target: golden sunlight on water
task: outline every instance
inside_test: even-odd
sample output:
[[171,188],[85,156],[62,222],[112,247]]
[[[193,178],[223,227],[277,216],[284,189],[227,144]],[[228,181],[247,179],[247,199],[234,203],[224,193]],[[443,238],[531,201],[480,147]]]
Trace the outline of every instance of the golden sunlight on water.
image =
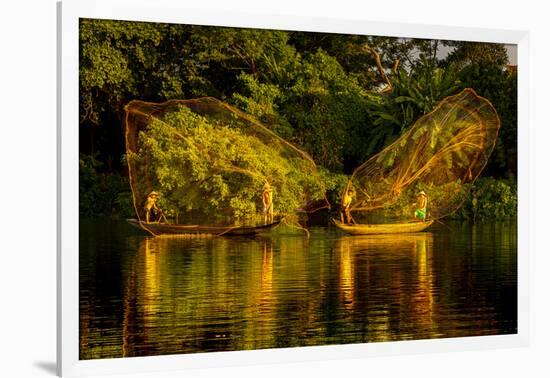
[[310,240],[301,235],[281,233],[261,238],[148,238],[132,232],[123,223],[101,224],[96,221],[82,224],[80,263],[80,359],[138,356],[332,344],[515,333],[517,329],[516,224],[487,225],[453,224],[451,231],[444,229],[414,234],[367,236],[345,236],[331,228],[313,228]]

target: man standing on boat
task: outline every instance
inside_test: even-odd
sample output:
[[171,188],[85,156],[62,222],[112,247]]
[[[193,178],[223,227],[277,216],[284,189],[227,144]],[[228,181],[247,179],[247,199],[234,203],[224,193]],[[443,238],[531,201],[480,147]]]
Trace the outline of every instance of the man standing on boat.
[[159,196],[159,192],[153,191],[148,195],[144,207],[146,223],[155,222],[160,220],[163,215],[160,209],[157,204],[157,200]]
[[416,209],[414,214],[414,218],[419,220],[424,221],[426,220],[427,212],[427,199],[426,194],[424,191],[420,191],[417,196],[417,209]]
[[350,206],[352,202],[354,194],[353,190],[348,188],[345,192],[341,202],[340,209],[340,215],[341,223],[344,223],[344,215],[345,215],[347,223],[347,224],[351,224],[351,219]]
[[264,224],[273,223],[273,196],[272,189],[268,181],[266,181],[262,193],[263,210],[264,218]]

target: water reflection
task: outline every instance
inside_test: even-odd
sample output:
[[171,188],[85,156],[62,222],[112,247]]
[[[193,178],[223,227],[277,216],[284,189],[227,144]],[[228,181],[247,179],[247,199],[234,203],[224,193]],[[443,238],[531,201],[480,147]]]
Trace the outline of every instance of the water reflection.
[[[335,245],[340,252],[340,292],[343,297],[343,307],[351,313],[355,312],[365,320],[368,341],[382,341],[408,338],[408,334],[402,330],[413,327],[416,332],[429,329],[432,323],[433,308],[432,269],[433,237],[432,233],[426,232],[415,234],[355,236],[346,236],[339,239]],[[396,326],[400,332],[395,333]]]
[[491,334],[516,332],[517,326],[513,304],[517,302],[515,284],[515,240],[503,235],[504,230],[470,230],[457,239],[451,234],[422,233],[405,235],[347,236],[325,228],[313,230],[311,239],[298,236],[277,236],[269,238],[147,238],[128,236],[104,249],[93,244],[81,254],[80,341],[82,359],[266,348]]

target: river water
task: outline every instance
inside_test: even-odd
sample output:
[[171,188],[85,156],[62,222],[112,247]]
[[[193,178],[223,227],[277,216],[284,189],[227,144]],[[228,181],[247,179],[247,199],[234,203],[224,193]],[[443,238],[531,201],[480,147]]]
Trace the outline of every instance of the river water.
[[517,333],[517,230],[515,222],[476,224],[465,222],[448,222],[446,226],[433,226],[427,232],[384,236],[347,236],[332,227],[313,227],[309,239],[292,230],[281,229],[266,236],[251,238],[209,237],[193,238],[147,237],[122,221],[81,219],[80,227],[80,359],[108,358],[319,345],[506,334]]

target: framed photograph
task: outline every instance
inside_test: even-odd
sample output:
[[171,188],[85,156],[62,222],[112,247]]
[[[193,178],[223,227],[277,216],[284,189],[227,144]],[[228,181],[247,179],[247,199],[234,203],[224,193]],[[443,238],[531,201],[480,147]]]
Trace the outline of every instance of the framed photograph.
[[123,373],[398,354],[526,346],[528,331],[527,232],[527,117],[528,33],[520,31],[478,29],[274,15],[200,11],[167,1],[58,2],[58,293],[58,374],[65,376]]

